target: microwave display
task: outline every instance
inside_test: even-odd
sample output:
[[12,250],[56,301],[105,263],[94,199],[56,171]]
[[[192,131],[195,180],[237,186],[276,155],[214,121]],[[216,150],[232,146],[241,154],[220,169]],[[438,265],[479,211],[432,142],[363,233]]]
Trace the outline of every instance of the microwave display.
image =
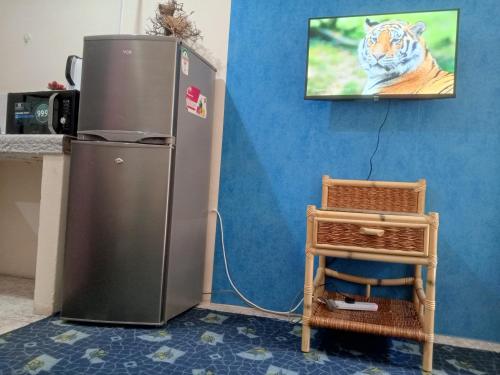
[[43,98],[27,95],[24,101],[14,103],[15,121],[17,126],[31,128],[38,131],[44,131],[47,127],[49,107],[48,104],[49,100],[47,98]]

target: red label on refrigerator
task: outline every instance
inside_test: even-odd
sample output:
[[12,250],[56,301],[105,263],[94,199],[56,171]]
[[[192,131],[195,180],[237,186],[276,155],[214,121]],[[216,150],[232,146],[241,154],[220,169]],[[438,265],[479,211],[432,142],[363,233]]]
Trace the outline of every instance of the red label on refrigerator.
[[193,86],[188,86],[186,94],[186,109],[191,113],[197,116],[202,118],[206,118],[207,114],[207,98],[201,94],[201,90],[197,87]]

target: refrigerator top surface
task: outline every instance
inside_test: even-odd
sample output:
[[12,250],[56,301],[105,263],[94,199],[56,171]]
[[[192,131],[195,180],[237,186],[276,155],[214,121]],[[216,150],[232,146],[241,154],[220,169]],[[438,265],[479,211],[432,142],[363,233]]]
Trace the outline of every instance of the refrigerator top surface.
[[143,35],[121,34],[111,34],[109,35],[104,35],[84,36],[84,41],[91,40],[145,40],[156,41],[176,43],[181,41],[174,37],[169,36]]
[[205,58],[197,52],[191,47],[184,42],[182,41],[180,41],[180,45],[184,48],[188,49],[191,53],[197,56],[198,58],[215,72],[217,72],[217,70],[215,66],[213,65]]
[[142,40],[164,42],[172,43],[176,43],[187,49],[194,54],[201,60],[206,64],[215,72],[218,70],[209,61],[180,39],[170,36],[143,35],[121,34],[112,34],[110,35],[100,35],[84,36],[84,41],[97,41],[120,40]]

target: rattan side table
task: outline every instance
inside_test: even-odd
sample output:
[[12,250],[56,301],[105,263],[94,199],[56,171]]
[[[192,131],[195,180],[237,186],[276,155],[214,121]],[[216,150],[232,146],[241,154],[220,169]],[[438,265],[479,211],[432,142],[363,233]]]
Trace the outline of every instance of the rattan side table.
[[[414,183],[405,183],[378,181],[336,180],[323,176],[323,209],[318,209],[314,206],[307,206],[307,227],[302,344],[302,352],[310,351],[310,328],[313,326],[412,339],[424,343],[422,370],[431,372],[434,336],[435,290],[437,258],[437,244],[439,217],[437,213],[423,214],[425,198],[425,181],[421,180]],[[416,265],[414,276],[395,279],[376,279],[342,273],[326,267],[326,256],[340,258]],[[338,299],[342,298],[334,292],[325,291],[325,277],[330,277],[367,286],[365,296],[352,296],[358,301],[374,302],[378,304],[378,312],[340,310],[330,311],[317,299],[320,297]],[[378,286],[409,286],[413,288],[413,301],[371,297],[371,287]],[[427,267],[426,287],[425,291],[422,278],[422,266]],[[319,266],[314,277],[314,256],[319,256]],[[342,207],[330,207],[326,205],[338,203]]]

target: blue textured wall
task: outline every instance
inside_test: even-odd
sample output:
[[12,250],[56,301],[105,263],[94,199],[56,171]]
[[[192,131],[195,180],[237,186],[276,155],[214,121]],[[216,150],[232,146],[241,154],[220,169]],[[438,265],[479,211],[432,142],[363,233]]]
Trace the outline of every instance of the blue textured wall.
[[[500,200],[500,47],[500,8],[495,0],[469,1],[383,1],[379,0],[321,1],[304,1],[232,0],[232,7],[220,196],[219,207],[225,221],[225,234],[230,265],[234,280],[251,299],[269,308],[288,309],[295,295],[303,287],[305,227],[305,209],[307,204],[320,204],[321,176],[327,174],[339,178],[366,179],[369,166],[368,161],[375,144],[378,127],[385,114],[387,101],[318,102],[303,100],[307,35],[307,21],[309,17],[449,8],[460,8],[460,22],[457,99],[417,101],[393,101],[387,122],[382,133],[379,151],[375,158],[372,179],[409,181],[424,177],[428,182],[427,210],[440,212],[441,217],[439,252],[436,329],[437,333],[500,341],[500,226],[499,222]],[[235,304],[242,302],[226,291],[229,287],[223,268],[220,243],[218,237],[214,273],[213,302]],[[345,265],[352,272],[368,271],[372,275],[399,275],[400,271],[379,263]]]

